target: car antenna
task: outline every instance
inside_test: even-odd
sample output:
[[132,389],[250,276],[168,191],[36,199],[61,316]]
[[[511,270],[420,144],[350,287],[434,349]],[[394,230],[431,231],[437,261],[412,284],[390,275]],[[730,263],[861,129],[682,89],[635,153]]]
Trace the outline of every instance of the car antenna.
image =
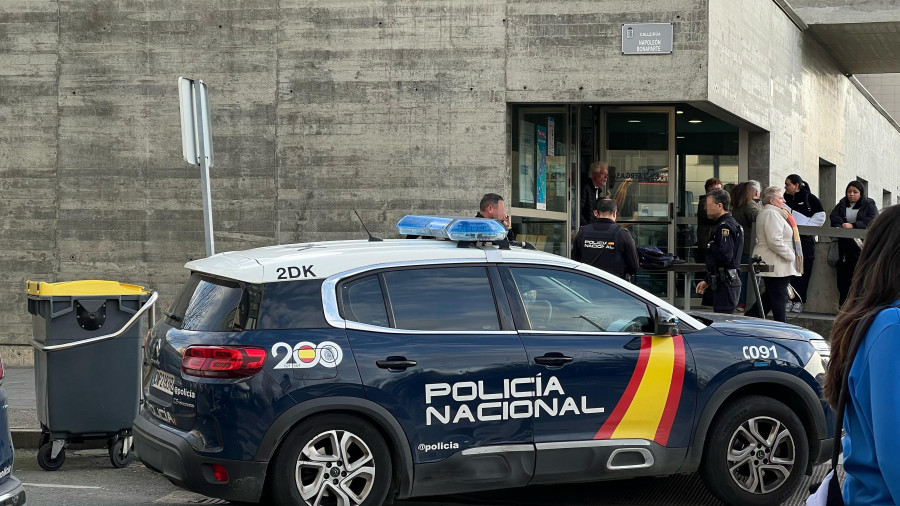
[[356,210],[354,210],[354,212],[361,223],[366,232],[368,236],[368,241],[371,242],[377,242],[384,241],[382,240],[384,239],[373,236],[368,230],[360,216]]

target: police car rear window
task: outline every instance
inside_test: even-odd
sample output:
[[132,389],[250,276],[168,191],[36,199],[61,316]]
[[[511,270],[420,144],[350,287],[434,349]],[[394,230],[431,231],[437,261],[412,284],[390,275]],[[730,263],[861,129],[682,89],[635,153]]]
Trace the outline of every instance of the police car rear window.
[[184,330],[211,331],[237,331],[255,328],[259,302],[260,291],[258,285],[243,285],[239,282],[210,277],[194,273],[173,305],[165,314],[169,324]]
[[258,329],[288,329],[311,328],[324,328],[328,326],[324,316],[321,292],[322,280],[307,280],[264,284],[263,297],[259,317]]

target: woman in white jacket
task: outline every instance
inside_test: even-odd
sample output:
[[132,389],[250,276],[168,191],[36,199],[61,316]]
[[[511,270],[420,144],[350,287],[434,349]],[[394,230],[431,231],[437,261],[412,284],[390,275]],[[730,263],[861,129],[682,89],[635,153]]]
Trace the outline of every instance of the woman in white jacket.
[[765,291],[762,295],[763,314],[759,312],[760,300],[744,314],[750,316],[761,316],[771,310],[776,321],[786,322],[786,311],[785,306],[788,299],[788,287],[791,276],[798,276],[802,274],[802,250],[795,222],[787,210],[781,188],[776,186],[770,186],[765,189],[762,196],[763,207],[757,217],[756,226],[757,243],[753,250],[753,256],[759,256],[767,264],[774,266],[774,271],[758,274],[764,279]]

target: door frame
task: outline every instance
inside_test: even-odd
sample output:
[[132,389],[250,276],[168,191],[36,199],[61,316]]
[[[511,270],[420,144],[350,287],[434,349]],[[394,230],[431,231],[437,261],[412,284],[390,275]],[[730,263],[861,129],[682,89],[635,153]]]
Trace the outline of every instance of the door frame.
[[[598,141],[600,160],[608,160],[608,113],[614,112],[664,113],[668,115],[667,120],[667,135],[669,178],[667,192],[669,208],[667,223],[667,252],[675,254],[676,229],[675,202],[677,181],[676,148],[676,106],[655,106],[626,105],[628,106],[600,106],[600,124]],[[666,298],[670,303],[674,303],[675,289],[675,272],[670,270],[667,274],[667,283]]]
[[[550,104],[535,104],[522,103],[509,105],[518,107],[518,114],[512,120],[521,125],[525,114],[557,114],[561,112],[564,117],[566,156],[566,211],[554,211],[512,206],[513,198],[509,199],[510,215],[531,218],[545,219],[563,222],[566,230],[570,230],[571,226],[572,199],[570,198],[572,187],[572,170],[577,170],[577,163],[573,167],[572,153],[576,153],[578,137],[573,137],[571,130],[573,105],[565,104],[554,105]],[[567,258],[571,253],[572,239],[567,232],[565,243],[565,251]],[[512,167],[513,175],[519,167]]]

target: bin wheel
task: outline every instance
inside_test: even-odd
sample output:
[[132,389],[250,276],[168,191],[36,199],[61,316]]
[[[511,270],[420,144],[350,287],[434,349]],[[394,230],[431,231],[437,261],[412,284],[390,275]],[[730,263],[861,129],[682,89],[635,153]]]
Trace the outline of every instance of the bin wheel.
[[46,471],[55,471],[61,468],[65,460],[65,451],[64,449],[60,451],[56,458],[51,458],[52,448],[52,442],[48,442],[41,446],[38,453],[37,458],[40,467]]
[[122,438],[116,438],[114,443],[109,446],[109,457],[112,465],[117,468],[122,468],[126,467],[135,459],[135,455],[133,451],[133,443],[124,457],[122,454],[123,446],[126,441]]

